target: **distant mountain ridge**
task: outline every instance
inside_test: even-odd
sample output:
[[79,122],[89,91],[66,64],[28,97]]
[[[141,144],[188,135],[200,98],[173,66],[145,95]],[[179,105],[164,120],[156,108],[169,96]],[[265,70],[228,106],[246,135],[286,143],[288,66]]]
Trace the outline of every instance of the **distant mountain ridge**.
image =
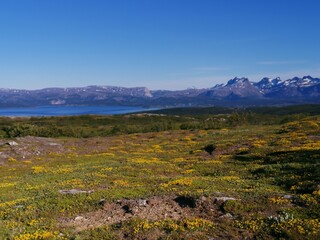
[[248,79],[249,78],[239,78],[235,78],[230,80],[225,84],[221,85],[217,85],[210,90],[203,93],[202,95],[210,97],[227,98],[238,98],[249,97],[253,98],[257,97],[258,98],[262,96],[258,88],[253,85]]
[[299,97],[306,98],[319,97],[320,95],[319,89],[320,79],[318,78],[313,78],[310,76],[305,76],[301,78],[297,77],[283,81],[278,77],[273,79],[271,78],[264,78],[258,82],[251,82],[246,78],[235,78],[228,81],[227,84],[217,85],[205,93],[206,94],[214,97],[218,97],[220,96],[225,97],[231,94],[235,95],[239,97],[265,97],[269,98],[278,97]]
[[10,107],[19,106],[23,107],[47,105],[117,105],[140,106],[159,106],[163,107],[170,106],[194,106],[217,105],[239,106],[272,105],[280,105],[300,103],[320,103],[320,78],[314,78],[310,76],[305,76],[301,78],[295,77],[291,79],[283,80],[279,78],[269,78],[265,77],[258,82],[252,82],[247,78],[240,78],[236,77],[230,80],[225,84],[219,84],[211,88],[197,89],[189,89],[176,91],[162,90],[158,90],[152,91],[145,87],[137,87],[131,88],[112,86],[95,86],[64,88],[48,88],[37,90],[0,89],[0,107]]
[[147,98],[152,97],[151,91],[145,87],[139,87],[129,88],[113,86],[88,86],[86,87],[60,88],[48,88],[37,90],[29,90],[7,89],[0,89],[0,106],[28,106],[51,105],[86,105],[103,104],[103,100],[112,105],[117,105],[117,102],[120,102],[136,98]]

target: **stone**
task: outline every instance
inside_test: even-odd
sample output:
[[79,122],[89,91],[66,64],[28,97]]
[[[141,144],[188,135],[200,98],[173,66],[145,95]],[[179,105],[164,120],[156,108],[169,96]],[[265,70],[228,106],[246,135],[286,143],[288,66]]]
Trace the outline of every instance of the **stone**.
[[225,218],[230,219],[231,219],[234,217],[229,213],[227,213],[223,215],[218,218],[222,218],[227,219]]
[[138,201],[138,205],[141,206],[147,206],[148,205],[147,200],[143,199],[139,199]]
[[49,146],[61,146],[61,144],[52,142],[48,143]]
[[284,195],[283,198],[286,199],[292,199],[294,197],[291,195]]
[[14,208],[20,209],[26,207],[23,205],[18,205],[14,206]]
[[207,200],[207,197],[203,196],[201,196],[200,201],[202,201],[203,202]]
[[223,202],[235,200],[238,200],[232,197],[216,197],[214,201],[214,202],[218,202],[219,201]]
[[106,201],[105,199],[100,199],[98,203],[100,205],[104,205]]
[[9,141],[8,143],[7,141],[7,145],[11,146],[15,146],[19,145],[17,142],[13,141]]
[[64,194],[76,194],[85,193],[89,193],[89,194],[94,192],[94,190],[90,190],[86,191],[86,190],[70,189],[71,190],[59,190],[59,193]]
[[77,221],[81,221],[85,220],[85,218],[81,216],[78,216],[73,220]]

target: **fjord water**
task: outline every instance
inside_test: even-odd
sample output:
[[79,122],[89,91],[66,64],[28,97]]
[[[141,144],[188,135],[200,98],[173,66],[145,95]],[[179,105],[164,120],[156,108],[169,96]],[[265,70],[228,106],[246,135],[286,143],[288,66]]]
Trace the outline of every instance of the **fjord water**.
[[91,114],[98,115],[105,115],[122,114],[138,112],[146,110],[155,110],[155,108],[150,109],[150,108],[147,109],[142,107],[120,106],[41,106],[37,107],[24,107],[4,108],[0,108],[0,116],[17,117],[21,117],[44,116],[71,116]]

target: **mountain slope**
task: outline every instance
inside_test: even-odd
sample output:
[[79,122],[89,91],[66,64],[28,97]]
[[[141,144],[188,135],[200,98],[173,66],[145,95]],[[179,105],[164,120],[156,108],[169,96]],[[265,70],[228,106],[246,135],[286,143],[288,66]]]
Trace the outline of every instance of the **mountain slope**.
[[117,105],[169,107],[174,106],[206,106],[210,105],[241,106],[272,105],[283,105],[305,103],[320,103],[320,79],[306,76],[301,78],[295,77],[291,79],[283,80],[279,78],[264,78],[258,82],[250,82],[248,78],[234,78],[230,80],[225,84],[220,84],[211,88],[203,89],[189,89],[176,91],[162,90],[151,91],[145,87],[140,87],[130,88],[110,86],[94,86],[71,88],[50,88],[35,90],[0,89],[0,107],[8,107],[19,106],[24,107],[50,105]]
[[260,93],[259,89],[252,85],[252,83],[246,78],[237,78],[236,76],[236,78],[229,80],[227,84],[225,85],[217,85],[210,90],[205,92],[200,95],[210,97],[227,98],[231,99],[236,98],[260,98],[264,96]]
[[69,88],[49,88],[37,90],[27,90],[5,89],[0,89],[0,106],[24,106],[47,105],[82,104],[103,104],[104,102],[107,104],[120,104],[123,102],[131,101],[129,99],[151,98],[152,94],[150,90],[144,87],[129,88],[109,86],[87,86],[89,87]]

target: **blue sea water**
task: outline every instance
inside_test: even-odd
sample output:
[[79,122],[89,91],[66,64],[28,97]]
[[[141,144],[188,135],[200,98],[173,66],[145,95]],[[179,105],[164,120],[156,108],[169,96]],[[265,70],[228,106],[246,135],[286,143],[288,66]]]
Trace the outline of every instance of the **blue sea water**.
[[24,107],[4,108],[0,108],[0,116],[21,117],[44,116],[71,116],[91,114],[98,115],[107,115],[122,114],[138,112],[148,110],[155,110],[155,108],[132,107],[128,106],[41,106],[37,107]]

